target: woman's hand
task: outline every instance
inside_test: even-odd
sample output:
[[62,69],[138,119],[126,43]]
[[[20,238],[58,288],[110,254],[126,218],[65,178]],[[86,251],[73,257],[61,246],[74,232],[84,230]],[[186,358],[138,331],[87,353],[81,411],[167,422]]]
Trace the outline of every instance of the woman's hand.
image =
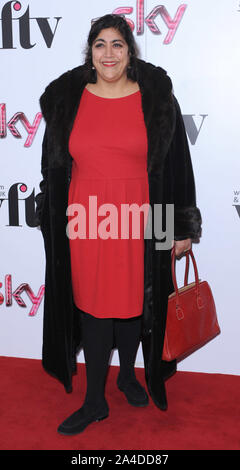
[[191,249],[192,243],[192,239],[190,238],[186,239],[177,241],[174,241],[175,252],[176,256],[181,256],[182,254],[190,249]]

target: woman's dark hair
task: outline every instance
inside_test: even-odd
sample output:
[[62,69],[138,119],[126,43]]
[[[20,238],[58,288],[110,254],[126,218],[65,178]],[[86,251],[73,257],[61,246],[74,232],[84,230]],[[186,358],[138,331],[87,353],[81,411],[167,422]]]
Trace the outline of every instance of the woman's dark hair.
[[130,27],[125,18],[119,15],[115,14],[107,14],[95,20],[92,25],[88,36],[87,45],[85,52],[86,79],[89,83],[96,83],[97,77],[96,70],[92,69],[93,65],[92,60],[92,46],[93,42],[99,34],[102,29],[110,28],[114,28],[119,31],[122,36],[126,42],[128,46],[128,50],[130,57],[130,61],[129,65],[127,69],[127,77],[133,81],[137,81],[137,77],[136,64],[135,60],[139,53],[132,31]]

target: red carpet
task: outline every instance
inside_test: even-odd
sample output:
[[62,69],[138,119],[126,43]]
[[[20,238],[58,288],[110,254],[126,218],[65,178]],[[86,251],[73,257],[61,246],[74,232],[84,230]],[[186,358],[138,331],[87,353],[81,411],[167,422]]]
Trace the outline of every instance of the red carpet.
[[[91,424],[83,433],[72,437],[61,436],[56,431],[58,425],[71,413],[81,406],[85,392],[85,366],[78,363],[78,372],[73,381],[74,389],[72,394],[66,394],[62,385],[43,370],[40,361],[36,360],[0,357],[1,379],[0,404],[1,413],[0,449],[5,450],[92,450],[104,450],[108,449],[121,450],[158,450],[162,449],[189,450],[240,450],[240,376],[183,372],[177,372],[167,383],[169,411],[163,412],[156,408],[151,399],[148,408],[134,408],[128,404],[123,393],[117,389],[116,382],[118,367],[111,366],[108,376],[106,388],[106,396],[110,410],[109,417],[103,421]],[[145,383],[143,369],[136,369],[136,374],[141,383]]]

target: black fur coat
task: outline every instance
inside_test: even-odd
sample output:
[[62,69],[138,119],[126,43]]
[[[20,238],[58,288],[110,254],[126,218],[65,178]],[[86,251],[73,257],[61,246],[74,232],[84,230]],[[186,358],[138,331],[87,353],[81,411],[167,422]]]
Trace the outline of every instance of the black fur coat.
[[[42,153],[42,171],[43,179],[40,185],[41,192],[36,196],[38,220],[43,234],[46,256],[46,268],[43,335],[43,354],[42,359],[44,368],[63,383],[67,392],[72,391],[72,375],[76,368],[76,352],[81,344],[81,327],[78,314],[74,305],[72,292],[69,241],[66,234],[68,195],[72,159],[68,150],[68,142],[83,90],[86,85],[84,70],[85,65],[81,65],[65,73],[49,84],[39,101],[46,124]],[[148,145],[147,166],[149,186],[149,200],[153,210],[154,204],[174,204],[174,239],[179,240],[189,238],[196,239],[200,236],[201,226],[201,214],[196,206],[194,177],[186,134],[183,121],[178,103],[172,92],[172,83],[164,70],[137,58],[137,78],[142,98],[142,106],[147,133]],[[153,239],[145,238],[144,271],[144,297],[142,321],[142,343],[146,381],[149,392],[156,406],[165,410],[167,406],[164,382],[176,369],[176,362],[167,363],[161,360],[164,338],[167,311],[168,295],[174,290],[171,275],[171,250],[155,250],[155,237],[153,233]]]

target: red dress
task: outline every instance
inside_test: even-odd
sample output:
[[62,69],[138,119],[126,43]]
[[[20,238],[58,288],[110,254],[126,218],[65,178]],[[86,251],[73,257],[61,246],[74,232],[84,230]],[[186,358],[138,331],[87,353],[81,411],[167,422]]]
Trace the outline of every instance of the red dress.
[[[98,318],[128,318],[142,314],[144,287],[144,231],[147,219],[149,198],[147,163],[147,137],[141,103],[141,91],[119,98],[104,98],[96,96],[85,88],[82,95],[79,107],[69,141],[69,151],[73,158],[72,175],[69,191],[69,205],[78,203],[77,209],[68,214],[73,294],[76,307]],[[134,216],[123,211],[122,204],[132,204],[135,203]],[[145,203],[145,218],[143,210],[139,211],[140,206]],[[127,220],[129,224],[129,237],[127,233]],[[139,236],[137,230],[140,226]],[[135,233],[138,238],[133,238]]]

